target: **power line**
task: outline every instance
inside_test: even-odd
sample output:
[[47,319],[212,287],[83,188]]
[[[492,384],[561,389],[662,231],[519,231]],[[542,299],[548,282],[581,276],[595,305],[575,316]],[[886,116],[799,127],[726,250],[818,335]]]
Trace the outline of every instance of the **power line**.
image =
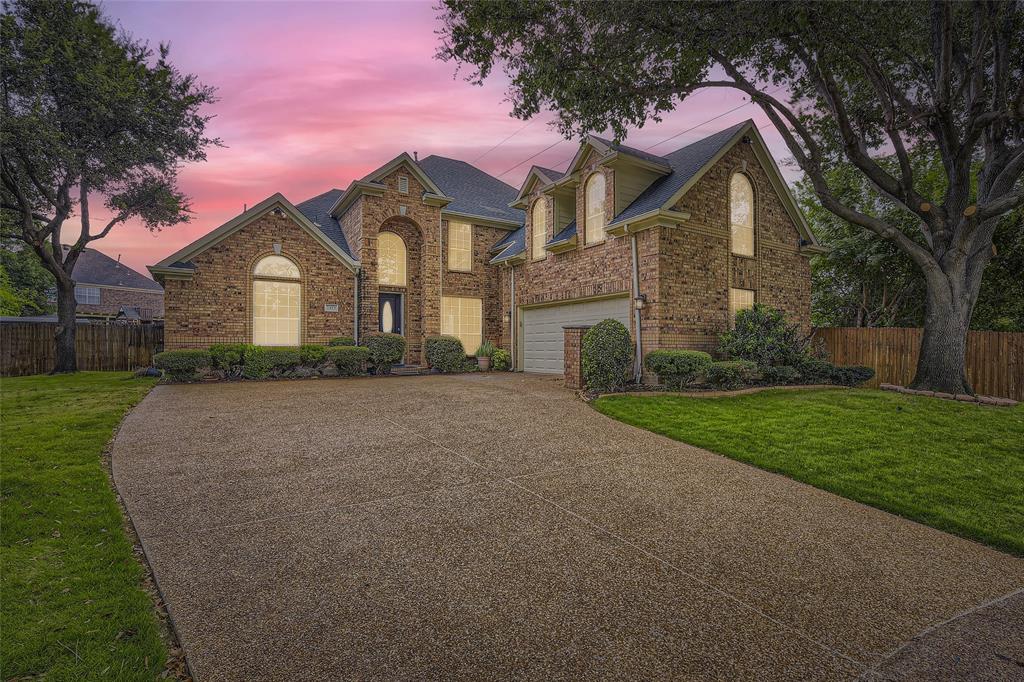
[[[752,104],[753,100],[751,99],[733,108],[719,114],[707,120],[646,147],[641,151],[647,151],[664,143],[675,139],[704,125]],[[776,93],[783,88],[780,87],[766,94],[771,95]]]
[[521,161],[497,176],[499,178],[507,174],[527,162],[537,157],[558,145],[569,140],[559,139],[559,140],[540,151]]
[[536,119],[530,119],[526,124],[475,158],[469,163],[474,164],[475,163],[501,146],[513,137],[521,132],[531,125]]

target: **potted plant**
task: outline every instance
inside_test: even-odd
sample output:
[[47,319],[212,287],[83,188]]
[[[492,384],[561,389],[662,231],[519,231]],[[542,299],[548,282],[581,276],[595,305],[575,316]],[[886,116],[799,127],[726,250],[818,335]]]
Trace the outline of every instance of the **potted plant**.
[[489,340],[485,340],[478,348],[475,353],[478,361],[478,366],[481,371],[487,371],[490,369],[491,361],[491,357],[495,350],[495,346]]

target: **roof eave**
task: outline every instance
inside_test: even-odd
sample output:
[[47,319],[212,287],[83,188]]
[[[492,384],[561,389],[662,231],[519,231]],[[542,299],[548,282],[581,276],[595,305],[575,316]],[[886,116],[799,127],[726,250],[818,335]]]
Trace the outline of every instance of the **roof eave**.
[[521,228],[523,223],[505,219],[482,216],[468,213],[450,210],[443,208],[441,212],[443,218],[453,218],[468,221],[474,224],[496,227],[513,231]]
[[328,214],[337,219],[344,214],[357,198],[363,195],[374,196],[382,196],[387,187],[381,184],[358,180],[352,182],[331,208]]
[[155,280],[161,283],[167,279],[184,280],[191,280],[195,272],[194,268],[185,268],[163,267],[156,265],[146,267],[153,276]]
[[686,211],[678,211],[660,208],[630,218],[626,220],[614,222],[607,226],[606,231],[611,236],[619,237],[638,232],[655,227],[677,227],[690,218],[690,213]]
[[575,249],[578,244],[578,236],[574,233],[571,237],[557,242],[550,242],[543,248],[552,253],[561,253]]
[[453,198],[428,192],[424,192],[422,199],[426,205],[436,207],[442,207],[446,206],[454,200]]
[[660,164],[628,153],[617,149],[601,160],[600,164],[613,168],[619,167],[623,165],[637,167],[662,175],[669,175],[672,171],[671,166],[666,163]]

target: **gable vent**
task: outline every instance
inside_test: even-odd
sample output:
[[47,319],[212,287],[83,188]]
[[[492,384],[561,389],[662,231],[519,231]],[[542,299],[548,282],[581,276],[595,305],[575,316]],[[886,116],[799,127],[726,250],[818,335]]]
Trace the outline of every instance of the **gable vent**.
[[403,175],[398,177],[398,190],[400,193],[407,194],[409,190],[408,177]]

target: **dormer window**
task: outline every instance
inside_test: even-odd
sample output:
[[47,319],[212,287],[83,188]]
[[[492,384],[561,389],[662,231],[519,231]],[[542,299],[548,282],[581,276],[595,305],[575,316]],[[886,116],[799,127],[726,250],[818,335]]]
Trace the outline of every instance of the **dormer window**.
[[407,176],[402,175],[398,177],[398,191],[404,194],[408,194],[409,190],[409,181]]
[[605,207],[606,187],[604,175],[600,172],[594,172],[585,184],[585,243],[590,244],[601,242],[605,239]]
[[754,199],[752,187],[747,177],[741,173],[735,173],[732,177],[730,184],[730,211],[731,249],[733,254],[750,257],[754,257],[755,237],[753,209],[754,205]]
[[546,240],[546,203],[545,199],[541,198],[534,203],[531,220],[531,226],[532,236],[531,241],[532,247],[531,251],[533,260],[542,259],[548,254],[544,248]]

